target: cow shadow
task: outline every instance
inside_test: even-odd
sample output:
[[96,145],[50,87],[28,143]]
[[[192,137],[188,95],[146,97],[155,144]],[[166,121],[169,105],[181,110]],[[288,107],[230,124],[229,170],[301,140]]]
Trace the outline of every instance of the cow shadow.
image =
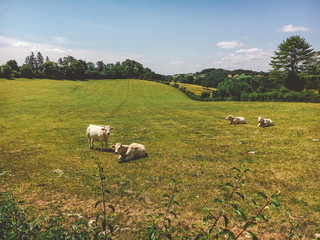
[[101,148],[96,148],[92,149],[95,151],[104,152],[114,153],[114,149],[110,148],[101,150]]
[[120,164],[125,163],[134,162],[138,160],[143,159],[148,157],[148,155],[141,157],[128,160],[120,160],[119,162]]

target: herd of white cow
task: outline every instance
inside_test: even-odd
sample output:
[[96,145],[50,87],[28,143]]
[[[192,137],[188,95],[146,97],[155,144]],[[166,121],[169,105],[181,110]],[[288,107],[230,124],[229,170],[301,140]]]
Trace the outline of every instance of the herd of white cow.
[[[129,145],[125,145],[118,143],[111,147],[115,149],[114,153],[120,155],[118,158],[120,162],[123,162],[148,156],[145,146],[141,144],[135,143]],[[92,125],[91,123],[87,129],[87,134],[89,146],[90,149],[93,149],[95,147],[93,145],[94,141],[99,141],[101,145],[101,152],[103,149],[103,143],[105,143],[107,150],[108,139],[113,128],[114,127],[102,125]],[[246,124],[246,119],[243,117],[235,117],[229,114],[225,119],[230,121],[229,124]],[[257,117],[258,123],[258,127],[265,127],[274,126],[272,119],[267,119],[260,116]]]
[[[133,143],[129,145],[124,145],[120,143],[115,144],[117,145],[112,146],[115,150],[115,154],[119,154],[120,155],[118,159],[122,162],[140,158],[148,156],[145,148],[142,144]],[[110,126],[100,125],[93,125],[91,123],[87,129],[87,134],[89,146],[90,149],[93,149],[95,147],[93,145],[94,141],[99,141],[101,144],[101,152],[103,149],[103,143],[105,143],[107,149],[108,140],[110,133],[110,131],[114,128]]]

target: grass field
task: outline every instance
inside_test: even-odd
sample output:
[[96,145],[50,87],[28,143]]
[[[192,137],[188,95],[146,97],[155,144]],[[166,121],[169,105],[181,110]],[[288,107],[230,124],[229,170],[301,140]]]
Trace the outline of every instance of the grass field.
[[[184,87],[186,88],[186,90],[190,91],[199,96],[201,96],[202,91],[203,92],[207,92],[211,93],[217,90],[216,88],[203,88],[202,86],[198,85],[183,83],[177,83],[179,84],[179,88]],[[171,82],[170,85],[173,85],[174,83],[175,82]]]
[[[320,213],[315,212],[320,206],[320,157],[319,104],[298,103],[246,102],[199,102],[188,99],[182,92],[175,88],[153,82],[137,80],[101,80],[79,81],[35,80],[22,79],[11,80],[0,79],[0,191],[12,188],[14,193],[24,199],[34,213],[54,212],[59,210],[67,214],[80,213],[90,219],[94,216],[95,195],[91,190],[98,182],[92,175],[98,171],[94,159],[101,161],[107,175],[108,186],[111,193],[108,200],[116,207],[116,215],[122,229],[118,234],[119,239],[129,238],[133,232],[143,228],[148,214],[155,214],[163,204],[162,196],[168,192],[170,179],[175,178],[179,183],[179,191],[176,196],[180,205],[176,210],[181,225],[187,225],[202,220],[202,208],[213,206],[213,200],[221,193],[220,189],[230,178],[230,168],[242,164],[251,169],[246,178],[246,190],[250,198],[255,198],[260,191],[270,194],[281,191],[280,202],[290,209],[292,214],[302,227],[300,231],[310,238],[316,233],[315,228],[320,226]],[[99,152],[100,144],[95,143],[96,150],[89,150],[86,134],[86,129],[89,124],[99,124],[112,125],[114,129],[110,137],[109,146],[118,142],[125,144],[136,142],[146,145],[149,157],[120,164],[117,158],[111,151]],[[280,225],[281,220],[276,212],[271,210],[265,214],[269,216],[269,223],[264,223],[252,228],[260,239],[288,239],[288,228],[287,224]],[[247,118],[247,125],[229,125],[225,117],[229,114],[242,116]],[[259,128],[256,118],[259,115],[270,118],[275,122],[275,127]]]

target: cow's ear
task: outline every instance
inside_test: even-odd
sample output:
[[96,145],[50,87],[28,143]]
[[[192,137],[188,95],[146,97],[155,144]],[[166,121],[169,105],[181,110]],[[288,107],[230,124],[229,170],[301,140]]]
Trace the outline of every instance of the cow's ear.
[[113,148],[115,148],[115,145],[110,146]]
[[105,130],[104,126],[102,129],[101,127],[101,130]]
[[114,129],[114,127],[110,127],[110,130]]

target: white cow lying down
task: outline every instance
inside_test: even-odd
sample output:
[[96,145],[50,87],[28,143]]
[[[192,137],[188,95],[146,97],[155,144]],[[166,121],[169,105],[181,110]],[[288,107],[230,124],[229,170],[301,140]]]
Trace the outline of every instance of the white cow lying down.
[[258,127],[263,127],[274,126],[274,124],[272,120],[270,119],[266,119],[260,116],[256,118],[258,119],[258,123],[259,121]]
[[113,127],[101,125],[92,125],[91,123],[87,129],[87,134],[89,146],[90,150],[94,148],[93,143],[95,141],[100,141],[101,145],[101,152],[103,149],[103,142],[105,142],[106,146],[106,150],[107,148],[107,142],[110,134],[110,130],[114,129],[113,128]]
[[149,154],[147,154],[145,146],[141,145],[142,144],[133,143],[129,145],[124,145],[120,143],[118,143],[114,146],[113,146],[115,149],[115,154],[120,154],[119,158],[120,162],[127,161],[140,158],[146,157]]
[[230,121],[229,124],[246,124],[246,119],[242,117],[235,117],[231,115],[229,115],[226,117],[227,118],[225,119]]

